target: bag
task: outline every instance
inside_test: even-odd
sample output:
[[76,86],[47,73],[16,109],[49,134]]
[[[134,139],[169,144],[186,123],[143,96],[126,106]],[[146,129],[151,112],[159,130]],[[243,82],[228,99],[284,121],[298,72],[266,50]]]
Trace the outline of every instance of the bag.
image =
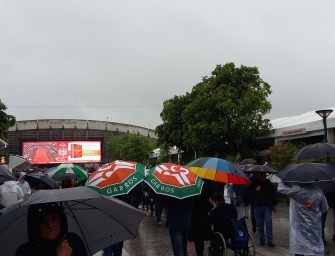
[[249,236],[245,220],[245,217],[244,217],[237,220],[231,220],[232,225],[231,244],[233,248],[248,248]]

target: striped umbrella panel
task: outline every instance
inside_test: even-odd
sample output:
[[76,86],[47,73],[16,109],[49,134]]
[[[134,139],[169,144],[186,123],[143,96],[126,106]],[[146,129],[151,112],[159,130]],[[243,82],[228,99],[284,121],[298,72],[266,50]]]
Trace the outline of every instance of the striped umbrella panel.
[[188,164],[187,165],[191,170],[201,177],[207,179],[215,181],[228,183],[239,184],[248,184],[251,182],[248,178],[239,167],[235,164],[230,162],[223,159],[217,158],[204,157],[202,158],[196,159]]

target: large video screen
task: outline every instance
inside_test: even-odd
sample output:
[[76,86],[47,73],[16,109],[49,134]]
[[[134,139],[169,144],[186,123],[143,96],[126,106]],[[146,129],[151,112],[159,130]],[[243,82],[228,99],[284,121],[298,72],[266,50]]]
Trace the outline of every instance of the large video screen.
[[34,142],[23,142],[23,157],[27,158],[33,164],[43,164],[66,163],[84,163],[101,162],[101,141],[36,141]]

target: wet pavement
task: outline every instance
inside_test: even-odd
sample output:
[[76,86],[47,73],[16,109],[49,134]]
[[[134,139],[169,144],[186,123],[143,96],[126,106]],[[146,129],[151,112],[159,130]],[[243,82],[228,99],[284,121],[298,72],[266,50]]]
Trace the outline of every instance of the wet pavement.
[[[154,256],[158,255],[163,256],[173,256],[168,230],[165,226],[165,222],[164,218],[161,226],[157,226],[155,216],[151,217],[148,213],[142,222],[139,228],[137,238],[130,240],[124,242],[124,251],[123,256]],[[262,255],[266,256],[271,255],[275,256],[278,255],[283,255],[287,256],[292,254],[289,253],[289,212],[288,214],[289,207],[285,204],[279,204],[277,213],[273,215],[273,233],[275,246],[277,247],[273,248],[266,246],[259,246],[258,244],[257,233],[252,233],[250,218],[247,222],[249,232],[253,237],[256,244],[256,249],[257,255]],[[325,231],[326,239],[329,243],[326,247],[326,255],[335,255],[335,243],[331,241],[332,237],[332,215],[330,211],[328,214]],[[249,207],[238,207],[238,211],[239,217],[245,216],[249,216]],[[193,243],[188,243],[188,256],[196,256],[194,245]],[[205,249],[205,256],[207,255],[208,247],[208,242],[206,242]],[[231,250],[229,254],[233,255]]]

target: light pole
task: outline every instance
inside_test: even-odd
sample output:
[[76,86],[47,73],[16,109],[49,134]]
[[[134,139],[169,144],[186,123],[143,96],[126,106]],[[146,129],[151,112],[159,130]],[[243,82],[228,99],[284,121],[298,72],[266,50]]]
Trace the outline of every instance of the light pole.
[[327,117],[334,111],[331,109],[326,109],[324,110],[320,110],[314,111],[321,117],[322,117],[324,129],[324,142],[327,143],[328,143],[327,134],[327,125],[326,121]]

